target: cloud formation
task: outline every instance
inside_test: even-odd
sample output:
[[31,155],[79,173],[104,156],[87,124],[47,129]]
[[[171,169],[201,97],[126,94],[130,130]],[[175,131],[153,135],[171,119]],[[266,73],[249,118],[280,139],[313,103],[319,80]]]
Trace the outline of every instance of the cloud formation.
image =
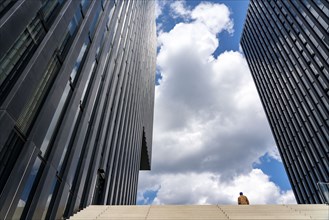
[[186,5],[185,1],[174,1],[170,6],[172,12],[172,16],[175,18],[179,17],[187,19],[190,18],[191,15],[191,11],[187,8],[186,9]]
[[[237,204],[237,199],[239,192],[243,192],[249,198],[250,204],[281,204],[294,203],[294,196],[292,191],[282,192],[280,190],[274,183],[269,181],[269,177],[263,173],[260,169],[255,169],[248,173],[234,177],[231,181],[225,182],[220,181],[220,176],[210,172],[195,173],[161,174],[153,175],[146,177],[149,181],[148,182],[142,181],[141,188],[152,190],[157,193],[153,203],[158,205],[165,204]],[[142,195],[144,191],[140,190],[138,194],[140,201],[146,198]],[[144,175],[147,172],[142,173],[142,179],[145,179]],[[150,202],[145,199],[145,203]],[[155,185],[159,183],[162,185]]]
[[227,6],[223,4],[216,4],[205,2],[201,2],[191,13],[191,17],[197,22],[198,22],[202,23],[208,27],[208,29],[214,33],[218,33],[224,30],[228,31],[229,33],[233,33],[233,21],[230,17],[230,12]]
[[143,194],[148,191],[153,191],[156,196],[153,203],[158,204],[235,204],[238,191],[244,191],[254,204],[275,203],[292,203],[294,199],[291,191],[283,192],[260,170],[252,168],[252,164],[267,152],[275,152],[275,145],[245,59],[239,51],[227,51],[216,57],[214,53],[219,44],[218,34],[223,31],[233,34],[233,21],[230,16],[230,10],[223,4],[218,4],[202,2],[193,9],[188,9],[183,1],[172,2],[170,7],[174,14],[190,20],[176,24],[169,32],[159,32],[158,43],[160,48],[157,59],[157,68],[161,73],[162,79],[156,88],[152,168],[151,172],[141,172],[139,187],[139,201],[148,201]]

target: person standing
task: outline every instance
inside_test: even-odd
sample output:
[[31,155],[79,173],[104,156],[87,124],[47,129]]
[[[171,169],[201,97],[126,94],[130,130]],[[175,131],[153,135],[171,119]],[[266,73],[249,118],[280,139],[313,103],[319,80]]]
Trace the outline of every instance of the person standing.
[[240,196],[238,198],[238,205],[249,205],[249,201],[247,197],[245,195],[244,196],[242,192],[240,192]]

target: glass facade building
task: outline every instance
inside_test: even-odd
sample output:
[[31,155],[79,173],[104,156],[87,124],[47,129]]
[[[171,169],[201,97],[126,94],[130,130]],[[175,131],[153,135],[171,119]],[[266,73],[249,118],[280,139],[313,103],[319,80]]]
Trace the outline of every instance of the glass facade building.
[[0,4],[0,219],[58,219],[67,217],[90,204],[136,204],[136,199],[139,170],[149,170],[151,158],[155,76],[156,42],[155,15],[155,1],[142,0],[3,0]]
[[273,0],[265,1],[251,0],[249,7],[241,40],[241,44],[266,113],[294,193],[298,203],[320,203],[324,202],[317,185],[320,182],[329,182],[329,57],[329,22],[329,0]]

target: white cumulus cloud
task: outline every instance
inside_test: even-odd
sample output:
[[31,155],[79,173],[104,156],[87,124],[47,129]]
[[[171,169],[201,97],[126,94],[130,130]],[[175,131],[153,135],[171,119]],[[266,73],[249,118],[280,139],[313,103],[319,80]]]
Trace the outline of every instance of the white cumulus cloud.
[[157,194],[152,204],[197,204],[201,205],[210,204],[237,204],[237,199],[241,191],[248,197],[250,204],[296,204],[295,199],[291,190],[285,191],[280,191],[280,188],[270,181],[268,176],[258,169],[253,169],[251,172],[234,177],[231,181],[221,181],[220,175],[209,172],[195,173],[180,173],[176,174],[172,173],[168,174],[162,174],[150,175],[150,173],[144,172],[142,173],[138,198],[138,202],[150,202],[143,195],[144,190],[152,188],[152,184],[161,183],[155,190]]
[[186,7],[186,2],[183,0],[177,0],[179,1],[174,1],[170,6],[172,13],[173,17],[178,18],[176,17],[181,17],[186,19],[190,18],[191,11]]
[[223,4],[215,4],[207,2],[203,2],[200,4],[192,11],[191,16],[194,19],[198,22],[200,22],[206,25],[213,33],[217,33],[226,30],[230,33],[233,33],[233,22],[231,18],[230,17],[230,12],[227,6]]
[[157,67],[162,77],[160,84],[156,87],[152,165],[152,171],[141,173],[139,185],[139,201],[149,202],[143,193],[153,190],[156,194],[153,204],[236,204],[236,199],[239,192],[244,191],[253,204],[284,203],[291,203],[295,202],[291,191],[284,192],[270,180],[268,176],[258,169],[253,169],[252,164],[258,161],[259,157],[270,151],[275,156],[275,145],[244,56],[238,51],[227,51],[216,57],[213,54],[219,45],[218,33],[225,31],[233,34],[233,21],[230,16],[230,10],[223,4],[218,4],[202,2],[193,9],[187,9],[183,0],[171,3],[171,8],[178,15],[182,17],[190,16],[191,20],[176,24],[169,32],[159,32],[158,40],[159,52],[157,58]]

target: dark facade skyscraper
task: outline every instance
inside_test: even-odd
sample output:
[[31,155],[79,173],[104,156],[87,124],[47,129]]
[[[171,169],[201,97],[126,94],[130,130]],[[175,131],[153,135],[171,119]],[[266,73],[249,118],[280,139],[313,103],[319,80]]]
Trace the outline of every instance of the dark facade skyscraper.
[[298,203],[322,203],[317,182],[329,182],[329,58],[329,25],[328,21],[329,9],[329,0],[272,0],[266,1],[250,0],[248,12],[241,41],[241,45],[244,52],[266,113],[296,198]]
[[139,170],[150,170],[152,139],[156,47],[155,18],[155,1],[142,0],[2,0],[0,6],[0,219],[53,219],[69,216],[74,212],[91,204],[135,204]]

